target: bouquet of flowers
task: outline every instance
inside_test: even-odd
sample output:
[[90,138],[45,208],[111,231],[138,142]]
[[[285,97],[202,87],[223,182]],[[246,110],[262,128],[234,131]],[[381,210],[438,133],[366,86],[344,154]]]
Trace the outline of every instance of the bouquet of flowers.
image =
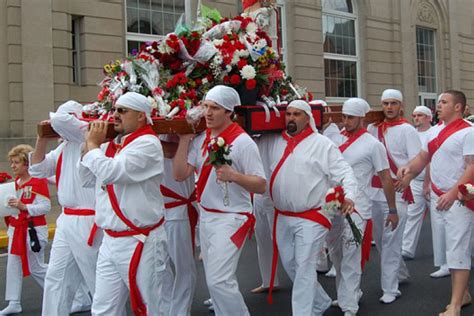
[[469,183],[461,184],[458,187],[459,192],[464,196],[458,201],[461,205],[465,206],[474,211],[474,182],[467,182]]
[[[325,199],[325,203],[322,209],[322,213],[331,220],[337,215],[341,215],[341,207],[344,202],[345,198],[345,194],[342,185],[338,185],[333,188],[329,189],[326,195]],[[353,242],[358,246],[362,244],[363,236],[362,232],[356,225],[352,219],[350,214],[346,214],[345,218],[348,222],[352,232],[353,236]]]
[[7,181],[12,179],[12,177],[6,172],[0,172],[0,183],[4,183],[7,182]]
[[[209,143],[208,148],[209,159],[208,164],[213,165],[211,166],[218,167],[224,165],[232,165],[232,161],[229,157],[231,150],[232,145],[226,144],[225,140],[221,136],[216,138],[212,138]],[[223,201],[224,205],[227,206],[230,204],[228,190],[227,184],[229,184],[225,181],[220,184],[224,194]]]

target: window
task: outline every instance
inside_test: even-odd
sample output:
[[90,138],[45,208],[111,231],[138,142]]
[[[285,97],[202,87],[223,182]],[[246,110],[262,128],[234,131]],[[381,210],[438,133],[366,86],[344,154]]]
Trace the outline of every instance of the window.
[[357,97],[359,89],[358,79],[359,77],[357,43],[357,19],[352,1],[348,0],[323,0],[323,14],[322,18],[324,58],[325,84],[325,94],[328,99],[335,101],[352,97]]
[[276,25],[277,45],[276,50],[283,60],[286,65],[287,63],[287,48],[286,46],[287,42],[286,38],[287,38],[286,32],[287,28],[286,23],[286,0],[277,0],[277,4],[276,13],[277,11],[276,20]]
[[126,0],[127,34],[127,52],[130,53],[135,49],[139,49],[141,43],[151,41],[157,40],[163,36],[174,31],[176,24],[182,15],[190,10],[185,10],[185,0]]
[[71,51],[72,55],[72,82],[77,85],[81,85],[81,75],[80,44],[80,33],[81,29],[82,17],[73,16],[71,22],[71,31],[72,47]]
[[430,107],[434,112],[437,98],[436,94],[437,90],[436,61],[435,34],[435,31],[427,28],[417,27],[416,30],[416,42],[418,78],[419,98],[419,104]]

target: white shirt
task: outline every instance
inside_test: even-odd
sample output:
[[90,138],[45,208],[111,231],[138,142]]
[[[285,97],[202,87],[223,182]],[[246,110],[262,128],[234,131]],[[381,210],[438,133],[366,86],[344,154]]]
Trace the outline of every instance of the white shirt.
[[[347,197],[353,201],[357,195],[357,183],[352,170],[334,143],[326,137],[317,133],[313,133],[298,144],[292,153],[288,157],[279,170],[274,180],[272,197],[275,207],[282,211],[301,212],[323,206],[327,191],[334,186],[342,183]],[[287,144],[286,140],[280,135],[266,135],[262,137],[262,145],[269,154],[271,171],[274,171],[282,156]]]
[[[451,135],[434,154],[431,160],[430,169],[430,174],[431,180],[441,191],[446,192],[452,188],[457,182],[464,172],[465,168],[464,156],[470,155],[474,155],[474,127],[465,128]],[[427,144],[432,140],[437,137],[440,131],[445,128],[445,125],[438,125],[433,127],[428,139],[427,143],[423,144],[423,151],[428,152]]]
[[[433,127],[429,126],[431,127],[425,131],[420,132],[420,131],[417,130],[418,135],[419,135],[422,146],[423,147],[428,141],[429,136]],[[426,168],[413,180],[420,181],[424,181],[425,173]]]
[[[352,168],[358,183],[358,194],[354,201],[357,212],[361,215],[363,219],[371,219],[371,202],[370,197],[372,177],[377,173],[383,170],[389,169],[389,164],[385,149],[382,143],[370,134],[365,132],[342,153],[344,158]],[[338,147],[347,141],[347,137],[339,134],[340,137],[338,137],[333,140]]]
[[[418,154],[421,148],[421,143],[416,130],[413,126],[407,123],[406,123],[388,128],[384,136],[386,148],[397,167],[405,166],[412,159]],[[371,199],[377,201],[387,201],[383,191],[383,188],[371,188]],[[378,139],[378,128],[371,124],[368,127],[368,131]],[[402,201],[402,193],[397,192],[396,197],[398,201]],[[394,180],[398,177],[391,170],[391,175]]]
[[[204,207],[211,209],[215,209],[226,212],[234,212],[232,213],[243,212],[252,213],[252,206],[249,192],[242,187],[235,183],[228,183],[229,203],[228,207],[223,205],[223,190],[217,181],[215,169],[214,167],[211,172],[204,190],[201,196],[201,200],[200,204]],[[265,179],[265,175],[257,146],[248,134],[241,134],[233,141],[229,157],[232,161],[232,166],[240,173],[247,175],[257,176]],[[189,149],[188,158],[188,164],[194,167],[198,172],[200,176],[207,154],[203,157],[201,147],[205,139],[205,133],[202,133],[193,140]],[[206,220],[213,217],[209,216],[209,212],[203,211],[200,215],[200,220]]]
[[125,217],[138,227],[145,227],[157,224],[163,216],[163,199],[159,189],[163,176],[163,153],[160,141],[155,135],[143,135],[131,142],[112,158],[106,157],[105,153],[108,143],[102,145],[100,149],[94,149],[85,154],[79,166],[83,186],[95,186],[96,198],[96,223],[99,227],[116,231],[123,231],[129,229],[115,213],[111,205],[107,191],[102,189],[103,185],[113,184],[115,193],[121,210]]
[[[95,209],[95,196],[93,188],[82,188],[77,165],[81,155],[81,146],[84,141],[88,123],[81,121],[72,115],[61,113],[50,113],[51,124],[55,130],[64,140],[56,149],[48,153],[42,162],[33,165],[30,163],[29,172],[32,177],[43,178],[47,178],[56,175],[57,161],[62,151],[62,161],[61,172],[57,192],[59,204],[65,207],[76,209]],[[31,153],[29,161],[31,162]]]

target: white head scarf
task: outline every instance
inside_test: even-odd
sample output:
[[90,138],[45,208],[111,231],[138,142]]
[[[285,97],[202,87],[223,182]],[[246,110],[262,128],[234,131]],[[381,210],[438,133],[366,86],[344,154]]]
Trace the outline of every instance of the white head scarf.
[[359,117],[365,117],[365,116],[370,110],[370,106],[367,101],[361,98],[350,98],[343,103],[342,112],[344,114]]
[[70,114],[74,114],[77,118],[81,118],[83,106],[79,103],[75,101],[71,100],[68,101],[60,105],[57,110],[56,113]]
[[216,103],[225,109],[233,112],[235,106],[240,106],[241,104],[240,97],[236,90],[230,87],[222,85],[217,85],[208,91],[204,99],[206,101],[212,101]]
[[428,107],[424,106],[418,106],[414,109],[413,113],[420,113],[425,115],[431,118],[432,118],[432,113],[431,111]]
[[393,99],[403,102],[403,96],[401,92],[401,91],[394,89],[388,89],[384,90],[381,97],[381,101],[383,101],[389,99]]
[[144,112],[146,116],[148,124],[152,125],[153,123],[151,116],[152,106],[149,100],[144,96],[138,93],[134,92],[127,92],[118,98],[115,105],[119,105],[125,108],[128,108],[140,112]]
[[328,106],[328,104],[323,100],[313,100],[309,102],[309,105],[320,105],[324,107]]
[[316,133],[318,132],[316,126],[315,122],[310,105],[305,101],[301,100],[293,100],[288,106],[288,108],[292,107],[303,111],[309,116],[309,124],[312,130]]

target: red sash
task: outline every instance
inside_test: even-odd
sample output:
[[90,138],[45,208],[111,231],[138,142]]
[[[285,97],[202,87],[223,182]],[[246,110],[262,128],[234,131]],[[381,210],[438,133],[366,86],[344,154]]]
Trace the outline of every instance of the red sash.
[[449,137],[453,134],[465,128],[471,127],[471,125],[467,122],[461,118],[459,118],[445,126],[439,133],[437,137],[436,137],[428,143],[428,152],[430,160],[434,154]]
[[[440,189],[431,181],[431,187],[434,193],[439,197],[447,192],[444,192]],[[464,206],[468,208],[472,211],[474,211],[474,199],[471,200],[465,201],[464,202]]]
[[[8,224],[15,228],[13,234],[10,252],[10,254],[20,256],[21,260],[23,275],[25,277],[30,275],[27,252],[27,244],[28,226],[29,222],[33,222],[33,226],[42,226],[47,225],[45,215],[35,216],[29,216],[28,211],[22,210],[17,218],[10,216],[6,217],[5,219]],[[33,203],[38,194],[50,199],[48,184],[46,179],[32,178],[30,180],[20,186],[18,185],[17,181],[18,179],[15,180],[15,186],[16,190],[24,189],[24,190],[20,199],[23,204],[27,205]]]
[[361,268],[364,269],[365,263],[369,261],[370,257],[371,244],[372,240],[373,223],[372,219],[368,219],[366,223],[366,226],[364,232],[361,252],[362,250],[361,263]]
[[[394,126],[402,125],[409,122],[406,119],[402,118],[398,120],[391,122],[385,122],[385,121],[378,125],[378,137],[384,146],[386,150],[388,160],[391,171],[396,175],[398,170],[398,168],[390,154],[390,153],[386,145],[385,138],[385,134],[388,128]],[[402,199],[406,201],[410,204],[414,203],[414,199],[412,191],[409,185],[404,191],[402,195]],[[377,175],[374,175],[372,179],[372,187],[377,188],[383,188],[382,183],[380,179]],[[398,180],[393,179],[394,182]]]
[[164,204],[165,209],[171,209],[183,205],[187,205],[187,211],[191,230],[192,244],[193,254],[195,249],[195,233],[198,220],[198,212],[193,204],[194,201],[196,201],[196,191],[194,190],[191,194],[189,198],[186,198],[182,196],[161,184],[160,189],[162,196],[175,199],[175,201]]
[[[137,245],[130,261],[129,273],[130,297],[132,310],[136,316],[147,316],[147,310],[138,287],[136,280],[137,272],[144,246],[144,241],[138,240]],[[115,193],[113,183],[106,186],[110,202],[114,212],[130,230],[119,232],[109,230],[105,230],[107,234],[113,237],[122,237],[140,235],[148,236],[150,232],[163,224],[164,218],[160,219],[160,221],[153,226],[142,228],[135,225],[127,218],[125,216],[121,210],[117,197]],[[156,135],[150,125],[146,125],[127,136],[121,148],[123,148],[137,138],[144,135]],[[118,150],[118,148],[113,141],[110,141],[106,151],[106,157],[114,157]]]
[[360,137],[365,133],[368,131],[364,128],[360,128],[356,133],[349,133],[345,131],[342,131],[341,134],[349,138],[343,144],[339,146],[339,148],[341,152],[342,153]]

